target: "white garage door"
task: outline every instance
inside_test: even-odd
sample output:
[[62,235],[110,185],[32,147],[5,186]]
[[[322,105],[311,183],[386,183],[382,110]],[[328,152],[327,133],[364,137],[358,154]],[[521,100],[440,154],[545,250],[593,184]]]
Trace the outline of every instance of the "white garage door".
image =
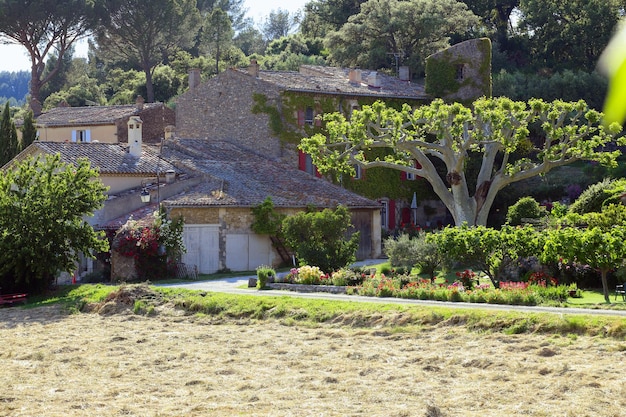
[[234,271],[250,271],[255,269],[261,265],[270,265],[271,261],[271,243],[268,237],[264,236],[260,236],[253,234],[230,234],[226,236],[226,267]]
[[196,265],[199,273],[204,274],[216,273],[219,268],[219,225],[184,225],[183,238],[186,249],[186,253],[183,256],[183,263],[190,265]]

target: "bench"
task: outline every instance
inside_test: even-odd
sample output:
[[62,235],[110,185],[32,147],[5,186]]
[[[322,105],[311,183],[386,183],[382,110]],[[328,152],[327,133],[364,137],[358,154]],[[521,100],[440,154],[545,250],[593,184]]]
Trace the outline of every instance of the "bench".
[[616,286],[615,296],[615,300],[617,300],[618,295],[621,295],[623,300],[626,301],[626,284],[621,284]]
[[0,294],[0,305],[12,305],[16,303],[26,303],[27,301],[27,295],[29,294],[23,293],[17,293],[13,294]]

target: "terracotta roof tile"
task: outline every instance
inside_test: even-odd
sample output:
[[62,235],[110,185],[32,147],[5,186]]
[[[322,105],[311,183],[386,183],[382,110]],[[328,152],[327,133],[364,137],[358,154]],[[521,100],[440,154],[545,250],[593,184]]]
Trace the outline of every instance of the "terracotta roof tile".
[[[259,79],[278,86],[289,91],[309,92],[327,94],[345,94],[357,96],[364,96],[413,99],[420,100],[429,100],[430,96],[426,94],[422,85],[409,81],[401,81],[399,78],[368,70],[359,70],[361,75],[361,83],[349,83],[349,75],[350,69],[344,68],[303,65],[300,71],[259,71]],[[375,76],[381,86],[377,87],[372,86]],[[247,70],[239,69],[236,70],[247,74]]]
[[[141,113],[134,104],[130,105],[96,106],[74,107],[58,107],[51,109],[37,117],[36,123],[40,125],[53,126],[69,126],[111,124],[119,120]],[[160,108],[163,103],[145,103],[143,109],[146,110],[152,108]]]
[[259,204],[270,195],[276,207],[305,207],[309,205],[320,207],[334,207],[339,204],[354,208],[379,208],[380,204],[307,173],[244,150],[230,143],[190,139],[179,139],[175,145],[171,144],[163,148],[163,156],[171,162],[188,166],[203,174],[205,179],[201,184],[183,194],[167,199],[166,204],[176,206],[236,206],[251,207]]
[[127,153],[127,147],[120,144],[92,143],[75,143],[34,141],[31,146],[47,154],[60,154],[62,161],[66,163],[75,164],[80,157],[90,159],[92,168],[98,168],[100,173],[113,174],[152,175],[158,171],[163,172],[170,170],[180,171],[173,165],[159,157],[154,148],[144,146],[141,158],[137,158]]

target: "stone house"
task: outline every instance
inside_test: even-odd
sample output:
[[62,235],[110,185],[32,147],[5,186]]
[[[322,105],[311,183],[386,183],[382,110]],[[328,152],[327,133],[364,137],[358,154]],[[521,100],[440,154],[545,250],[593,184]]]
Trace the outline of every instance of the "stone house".
[[[191,70],[189,78],[189,90],[177,98],[177,137],[202,139],[208,142],[227,142],[314,175],[319,176],[309,157],[296,149],[301,137],[324,131],[321,114],[339,111],[349,115],[352,110],[380,99],[396,107],[404,103],[416,106],[429,102],[437,96],[452,100],[456,99],[455,91],[459,91],[466,100],[491,93],[490,55],[491,47],[489,39],[479,39],[461,43],[429,58],[425,86],[411,81],[409,67],[400,67],[398,76],[392,76],[373,71],[304,65],[297,71],[261,71],[254,60],[247,69],[230,69],[201,84],[198,70]],[[342,182],[342,186],[378,201],[381,205],[381,225],[384,230],[394,230],[402,224],[412,222],[436,225],[446,221],[446,211],[426,181],[396,171],[390,172],[384,168],[375,168],[365,173],[358,169],[356,177]],[[414,194],[419,202],[417,209],[411,206]]]
[[134,105],[95,106],[75,107],[59,106],[39,115],[36,119],[36,124],[39,140],[47,142],[70,142],[85,143],[94,142],[115,144],[128,142],[127,124],[130,117],[139,116],[144,124],[142,139],[144,143],[159,143],[163,137],[166,126],[175,125],[175,112],[162,103],[145,103],[140,95]]

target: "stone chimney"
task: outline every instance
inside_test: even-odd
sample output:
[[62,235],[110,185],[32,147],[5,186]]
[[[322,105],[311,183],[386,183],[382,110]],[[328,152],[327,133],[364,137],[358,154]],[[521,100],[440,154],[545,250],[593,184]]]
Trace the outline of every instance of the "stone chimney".
[[137,116],[133,116],[129,118],[128,125],[128,133],[129,153],[133,156],[138,158],[141,157],[142,151],[142,120]]
[[359,69],[350,69],[349,74],[349,82],[352,84],[360,84],[361,82],[361,70]]
[[192,90],[199,86],[201,79],[200,69],[198,68],[193,68],[189,70],[188,79],[189,89]]
[[145,102],[144,98],[140,95],[138,95],[135,103],[137,110],[139,111],[143,110],[143,109]]
[[256,78],[260,77],[259,76],[260,67],[256,59],[251,59],[250,64],[248,68],[248,72],[250,76],[252,76]]
[[407,66],[400,66],[399,69],[399,79],[402,81],[410,81],[410,74],[409,67]]
[[173,125],[169,125],[165,127],[164,135],[164,139],[167,140],[173,139],[175,132],[175,126]]
[[375,88],[380,88],[382,84],[381,81],[382,81],[380,75],[376,72],[371,72],[369,76],[368,77],[368,86]]

